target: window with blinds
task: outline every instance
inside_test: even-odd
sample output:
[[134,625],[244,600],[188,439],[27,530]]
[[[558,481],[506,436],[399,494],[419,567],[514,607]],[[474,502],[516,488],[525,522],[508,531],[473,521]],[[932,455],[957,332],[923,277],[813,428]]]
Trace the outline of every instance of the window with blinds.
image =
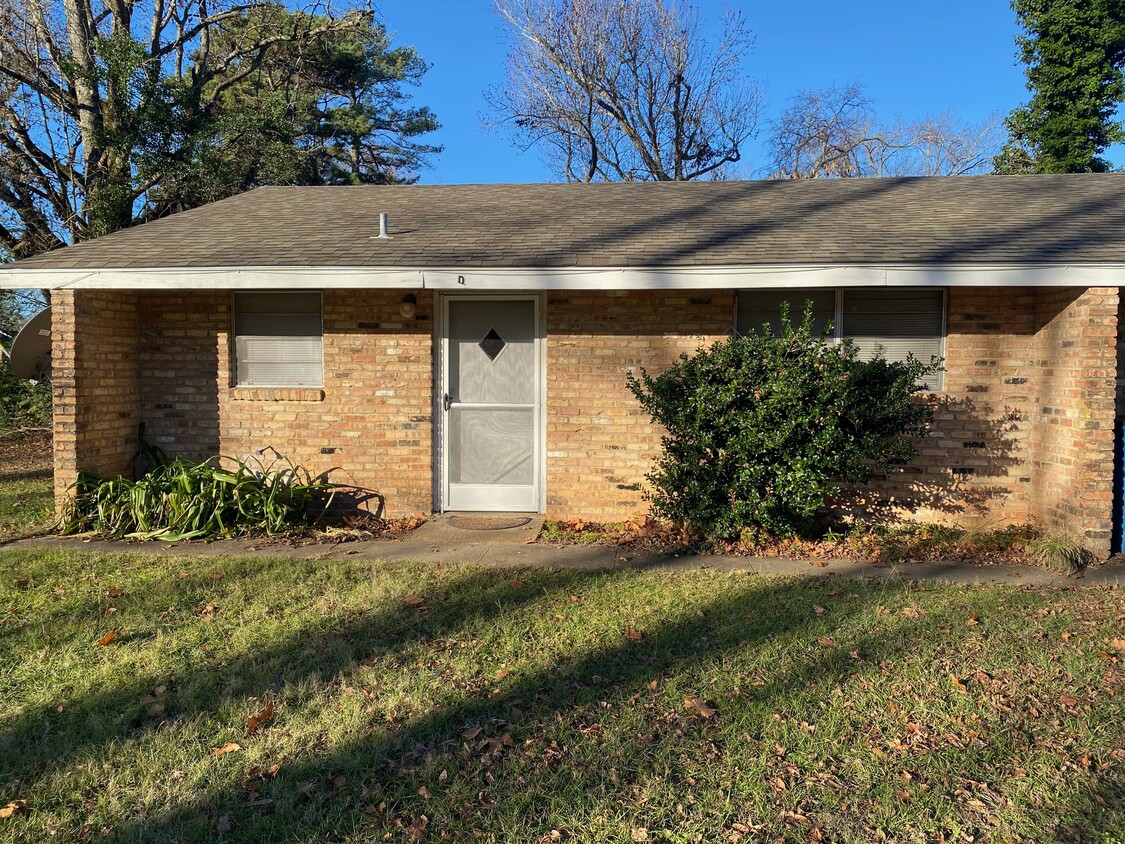
[[[933,356],[943,356],[945,315],[945,294],[943,290],[888,289],[870,290],[758,290],[741,292],[738,297],[736,328],[740,333],[759,328],[767,322],[775,333],[780,334],[780,302],[789,301],[790,321],[798,322],[808,301],[812,303],[814,331],[822,331],[830,319],[834,322],[836,338],[851,338],[855,342],[860,359],[868,360],[878,357],[891,361],[904,361],[911,352],[918,359],[928,363]],[[933,391],[943,389],[943,372],[927,377],[925,386]]]
[[323,387],[323,339],[321,294],[317,291],[248,291],[233,293],[236,385],[250,387]]

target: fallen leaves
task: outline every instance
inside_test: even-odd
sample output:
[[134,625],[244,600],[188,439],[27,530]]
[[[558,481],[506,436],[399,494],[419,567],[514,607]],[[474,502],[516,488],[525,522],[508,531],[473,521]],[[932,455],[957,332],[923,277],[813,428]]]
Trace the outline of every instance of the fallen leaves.
[[964,693],[968,693],[968,688],[965,682],[964,682],[954,675],[950,675],[949,679],[953,687],[960,692]]
[[965,620],[965,625],[970,627],[975,626],[979,624],[979,617],[978,613],[974,612]]
[[831,648],[835,647],[835,641],[831,637],[827,636],[819,636],[816,641],[823,647],[827,648]]
[[117,630],[111,630],[95,643],[95,647],[104,647],[110,644],[113,640],[117,638],[119,634]]
[[643,634],[637,630],[630,624],[625,631],[625,637],[633,641],[641,641],[643,638]]
[[27,811],[27,801],[22,799],[12,801],[0,808],[0,818],[8,818],[20,813]]
[[916,620],[920,619],[925,615],[925,611],[919,608],[911,607],[907,607],[902,610],[902,614],[909,618]]
[[1111,647],[1120,652],[1125,652],[1125,638],[1117,637],[1112,639],[1110,643]]
[[214,758],[218,758],[227,754],[239,751],[242,749],[238,743],[230,742],[220,747],[212,748],[211,755]]
[[1078,699],[1072,696],[1062,696],[1058,699],[1061,706],[1068,708],[1072,708],[1078,705]]
[[273,702],[267,699],[263,708],[255,715],[250,717],[247,722],[247,734],[254,735],[257,731],[259,727],[268,722],[274,717],[275,709]]
[[422,596],[414,594],[407,594],[401,599],[404,607],[411,609],[416,609],[420,611],[424,611],[428,610],[426,599]]
[[688,696],[683,702],[684,708],[705,720],[715,719],[717,711],[698,696]]

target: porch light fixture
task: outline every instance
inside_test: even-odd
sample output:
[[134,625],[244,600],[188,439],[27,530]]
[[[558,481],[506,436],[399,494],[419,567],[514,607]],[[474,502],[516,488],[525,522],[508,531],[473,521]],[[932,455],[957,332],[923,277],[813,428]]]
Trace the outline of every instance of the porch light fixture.
[[417,307],[417,302],[416,297],[412,294],[406,294],[403,298],[400,304],[399,309],[401,316],[407,319],[411,319],[416,315]]

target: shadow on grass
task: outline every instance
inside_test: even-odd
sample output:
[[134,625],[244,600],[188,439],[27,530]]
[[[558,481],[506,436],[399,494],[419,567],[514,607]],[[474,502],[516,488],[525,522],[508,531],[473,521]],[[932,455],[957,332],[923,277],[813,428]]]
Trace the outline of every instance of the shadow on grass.
[[[774,744],[764,739],[765,723],[814,721],[823,703],[856,684],[892,682],[881,669],[910,649],[920,632],[918,624],[896,616],[876,631],[847,640],[818,639],[834,627],[809,612],[811,583],[733,578],[706,603],[675,610],[636,641],[620,635],[540,669],[496,682],[497,689],[439,688],[432,712],[392,724],[374,715],[365,735],[348,743],[311,748],[305,758],[286,760],[273,778],[204,787],[196,798],[129,821],[112,834],[117,841],[415,840],[444,834],[505,841],[549,840],[553,828],[565,839],[582,820],[613,812],[626,831],[632,823],[671,830],[691,823],[693,791],[709,801],[703,822],[712,841],[738,824],[781,811],[802,812],[795,790],[758,803]],[[496,621],[555,592],[561,597],[635,575],[568,571],[535,573],[532,589],[514,590],[506,583],[512,572],[470,570],[440,581],[440,589],[427,594],[430,611],[422,614],[395,604],[364,611],[319,630],[308,628],[267,648],[235,655],[222,665],[196,665],[178,678],[177,716],[188,717],[277,688],[284,707],[287,691],[310,679],[326,682],[349,679],[367,662],[398,658],[413,646],[455,637],[475,623]],[[140,738],[148,729],[136,701],[166,677],[142,675],[71,703],[63,717],[49,709],[23,713],[1,727],[0,785],[29,781],[116,740]],[[741,650],[776,647],[780,641],[797,652],[765,676],[749,679],[737,694],[721,689],[719,701],[692,683],[734,666]],[[1098,828],[1103,813],[1121,823],[1120,780],[1107,776],[1098,792],[1059,810],[1061,827]],[[808,822],[793,829],[794,840],[808,841],[808,823],[817,823],[828,836],[866,837],[855,813],[807,809]],[[972,746],[924,747],[910,731],[879,740],[912,744],[915,752],[945,754],[950,769],[981,770]],[[909,586],[889,583],[881,593],[867,588],[840,599],[839,611],[856,616]],[[734,769],[754,782],[752,787],[706,782],[709,760],[734,754],[740,758]],[[695,718],[683,710],[683,698],[695,695],[719,707],[718,719]],[[643,710],[643,733],[605,727],[603,720]],[[90,729],[100,712],[137,711],[124,730],[109,723]],[[1019,760],[992,749],[987,768],[1014,767]],[[962,621],[934,611],[923,623],[933,630]],[[792,783],[820,774],[810,759]],[[229,822],[229,831],[215,831],[220,816]],[[732,738],[731,724],[744,731]]]

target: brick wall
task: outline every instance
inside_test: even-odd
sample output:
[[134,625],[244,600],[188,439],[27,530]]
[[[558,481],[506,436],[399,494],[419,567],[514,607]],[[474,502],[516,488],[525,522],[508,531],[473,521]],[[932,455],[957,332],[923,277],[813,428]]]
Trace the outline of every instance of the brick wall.
[[736,297],[731,291],[668,292],[612,291],[600,292],[551,293],[546,296],[547,348],[547,512],[554,517],[619,521],[648,510],[642,494],[644,476],[659,448],[659,434],[625,385],[627,372],[643,367],[654,373],[666,367],[684,352],[690,353],[732,332]]
[[218,453],[242,459],[268,446],[315,473],[329,472],[332,481],[354,485],[363,504],[373,510],[385,501],[387,515],[395,517],[432,509],[432,297],[419,291],[416,317],[405,322],[398,311],[403,292],[327,290],[323,299],[325,389],[250,389],[233,387],[232,374],[230,293],[145,294],[141,297],[142,347],[142,408],[152,440],[170,453],[201,457]]
[[1090,549],[1106,553],[1110,548],[1117,351],[1116,347],[1119,298],[1117,288],[1079,289],[1043,289],[1038,292],[1036,304],[1037,333],[1036,356],[1038,384],[1030,459],[1033,479],[1032,517],[1050,528],[1063,528],[1085,536]]
[[[149,439],[173,454],[243,456],[268,445],[318,472],[343,467],[331,476],[383,494],[390,516],[432,508],[432,297],[418,291],[418,318],[404,322],[397,312],[403,291],[325,291],[325,390],[241,390],[231,386],[230,297],[228,293],[57,293],[54,300],[58,486],[64,489],[78,467],[108,473],[128,471],[138,420],[147,422]],[[846,504],[862,511],[964,523],[1039,522],[1082,532],[1095,550],[1107,551],[1110,512],[1118,298],[1116,289],[964,289],[949,290],[945,392],[928,397],[935,405],[935,425],[913,466],[855,491]],[[659,435],[626,388],[626,374],[641,367],[657,372],[677,358],[730,333],[736,296],[731,291],[551,292],[544,297],[547,332],[547,512],[553,517],[619,520],[644,512],[643,479],[659,446]]]
[[52,358],[54,414],[54,479],[56,500],[61,502],[80,469],[111,476],[129,474],[136,449],[140,406],[137,390],[137,312],[135,295],[127,292],[103,291],[55,291],[51,293],[52,317]]
[[128,473],[136,445],[136,422],[145,420],[147,439],[170,454],[201,458],[219,454],[242,458],[268,445],[317,474],[343,466],[330,479],[362,488],[356,496],[373,509],[384,499],[390,517],[431,510],[432,390],[432,299],[419,292],[417,318],[404,323],[398,311],[403,292],[365,291],[325,291],[324,298],[325,390],[235,389],[231,380],[230,293],[60,293],[55,296],[56,483],[62,493],[79,468],[106,474]]
[[957,288],[948,290],[944,392],[924,395],[935,411],[931,434],[917,442],[918,458],[900,471],[853,490],[843,504],[855,513],[879,517],[910,518],[962,524],[997,524],[1025,522],[1030,518],[1032,487],[1031,468],[1026,459],[1039,383],[1036,370],[1036,293],[1034,289]]

